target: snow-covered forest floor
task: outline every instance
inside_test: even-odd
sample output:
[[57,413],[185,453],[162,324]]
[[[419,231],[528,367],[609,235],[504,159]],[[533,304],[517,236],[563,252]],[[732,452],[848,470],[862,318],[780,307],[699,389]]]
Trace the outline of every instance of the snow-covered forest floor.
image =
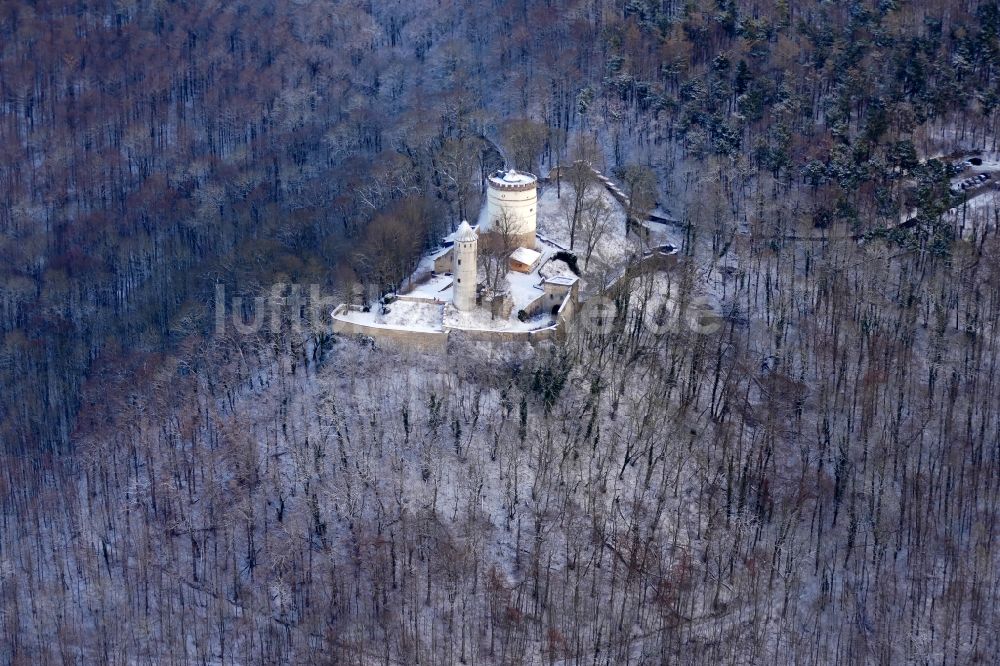
[[[994,645],[996,561],[989,546],[995,503],[969,503],[966,497],[995,498],[997,420],[993,409],[996,310],[972,312],[944,274],[921,277],[907,258],[862,265],[854,252],[830,250],[803,272],[801,260],[751,245],[734,249],[740,260],[727,299],[740,312],[696,333],[684,318],[683,305],[701,293],[693,268],[635,278],[612,329],[579,328],[563,347],[452,346],[444,357],[329,340],[324,349],[288,347],[288,340],[220,340],[214,362],[174,384],[174,405],[120,404],[117,446],[82,458],[80,487],[48,487],[38,499],[61,509],[43,523],[5,523],[1,571],[20,611],[2,618],[31,649],[72,658],[98,655],[111,661],[153,643],[186,661],[250,661],[253,654],[316,654],[359,663],[650,663],[668,655],[701,663],[872,659],[878,661],[940,661],[947,652],[974,658]],[[922,284],[928,305],[901,309],[894,304]],[[655,330],[639,322],[652,316],[682,318]],[[977,602],[957,607],[947,601],[959,588]],[[891,386],[883,379],[904,366],[910,381]],[[657,313],[662,293],[670,293],[676,306]],[[983,343],[965,347],[969,325]]]
[[[973,664],[993,662],[998,651],[1000,480],[1000,246],[986,197],[950,214],[949,175],[925,159],[975,149],[996,160],[999,13],[995,3],[706,2],[372,3],[201,3],[34,4],[0,10],[2,87],[0,257],[0,663],[353,664]],[[319,282],[332,292],[379,294],[411,275],[421,253],[478,207],[482,175],[498,167],[486,136],[495,137],[519,167],[534,172],[590,160],[605,174],[651,174],[678,262],[663,272],[618,271],[628,246],[604,235],[584,269],[589,296],[603,296],[609,311],[582,311],[566,340],[531,346],[451,342],[445,354],[428,354],[315,332],[214,330],[210,302],[220,286],[249,306],[271,284]],[[900,227],[901,212],[920,214],[920,224]],[[974,235],[953,235],[961,214]]]

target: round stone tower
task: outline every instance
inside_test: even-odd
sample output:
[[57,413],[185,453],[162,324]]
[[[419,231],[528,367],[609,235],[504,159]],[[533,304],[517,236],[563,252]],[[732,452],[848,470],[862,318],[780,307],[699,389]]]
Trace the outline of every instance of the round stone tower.
[[453,288],[453,301],[455,308],[461,311],[470,311],[474,309],[476,304],[476,290],[478,278],[477,268],[478,236],[475,230],[471,228],[467,221],[463,221],[454,235],[453,270],[454,279]]
[[508,233],[513,236],[514,246],[535,249],[536,239],[537,205],[537,179],[536,175],[511,169],[506,171],[500,170],[488,178],[487,205],[487,217],[483,224],[483,233],[490,234]]

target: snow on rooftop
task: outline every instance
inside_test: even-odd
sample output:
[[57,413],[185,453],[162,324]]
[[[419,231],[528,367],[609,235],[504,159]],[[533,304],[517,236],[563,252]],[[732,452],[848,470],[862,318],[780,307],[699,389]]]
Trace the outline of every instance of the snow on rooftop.
[[534,175],[526,172],[520,172],[513,169],[505,171],[499,171],[490,177],[490,181],[499,185],[521,185],[534,183],[537,179]]
[[462,242],[475,241],[478,237],[475,231],[469,224],[468,221],[463,220],[455,233],[454,238],[456,242]]
[[540,296],[543,292],[540,279],[536,272],[526,274],[512,271],[507,276],[511,296],[514,303],[512,315],[516,315],[517,311],[524,308]]
[[518,247],[511,255],[511,259],[529,266],[533,264],[541,257],[541,253],[526,247]]
[[564,286],[571,286],[577,282],[578,278],[574,275],[567,275],[563,274],[550,277],[545,280],[545,282]]
[[429,255],[431,260],[435,260],[443,256],[452,250],[454,246],[452,242],[448,242],[445,246],[438,249],[434,251]]

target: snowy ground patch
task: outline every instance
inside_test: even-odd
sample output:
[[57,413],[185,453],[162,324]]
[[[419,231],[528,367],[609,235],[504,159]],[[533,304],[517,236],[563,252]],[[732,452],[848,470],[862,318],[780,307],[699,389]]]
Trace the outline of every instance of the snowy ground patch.
[[947,212],[945,216],[945,220],[955,225],[956,233],[962,238],[968,240],[982,236],[988,230],[996,230],[1000,221],[1000,191],[993,189],[972,198],[961,205]]
[[[538,231],[547,238],[579,255],[581,270],[586,249],[586,231],[579,221],[573,248],[570,248],[570,219],[573,196],[570,188],[563,183],[561,197],[557,195],[557,189],[553,183],[542,188],[538,202]],[[602,186],[595,186],[589,196],[599,196],[607,206],[611,207],[611,216],[606,230],[596,242],[587,271],[595,270],[600,266],[617,266],[626,262],[630,256],[641,251],[638,239],[627,233],[625,212],[620,203]]]
[[371,311],[363,312],[352,310],[344,313],[340,316],[345,321],[369,326],[387,328],[403,328],[416,331],[442,331],[442,315],[443,305],[431,303],[408,301],[396,301],[382,309],[377,306],[372,307]]
[[451,328],[481,331],[530,331],[548,327],[554,323],[551,317],[547,314],[534,317],[523,322],[517,319],[516,316],[492,318],[488,310],[481,308],[466,312],[460,311],[451,306],[446,306],[443,315],[444,324]]
[[435,274],[436,275],[426,275],[421,278],[414,278],[411,290],[405,293],[405,296],[414,299],[418,299],[431,301],[436,300],[446,302],[452,301],[452,288],[453,280],[452,276]]

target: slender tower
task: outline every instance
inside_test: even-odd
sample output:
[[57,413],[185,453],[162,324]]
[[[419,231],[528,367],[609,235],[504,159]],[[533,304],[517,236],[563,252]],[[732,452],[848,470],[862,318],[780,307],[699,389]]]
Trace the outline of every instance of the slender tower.
[[453,255],[454,259],[453,273],[454,277],[453,292],[453,301],[455,308],[461,311],[470,311],[475,308],[476,300],[476,290],[478,278],[477,265],[478,237],[476,231],[471,228],[467,221],[463,221],[456,232],[454,239],[455,247]]

